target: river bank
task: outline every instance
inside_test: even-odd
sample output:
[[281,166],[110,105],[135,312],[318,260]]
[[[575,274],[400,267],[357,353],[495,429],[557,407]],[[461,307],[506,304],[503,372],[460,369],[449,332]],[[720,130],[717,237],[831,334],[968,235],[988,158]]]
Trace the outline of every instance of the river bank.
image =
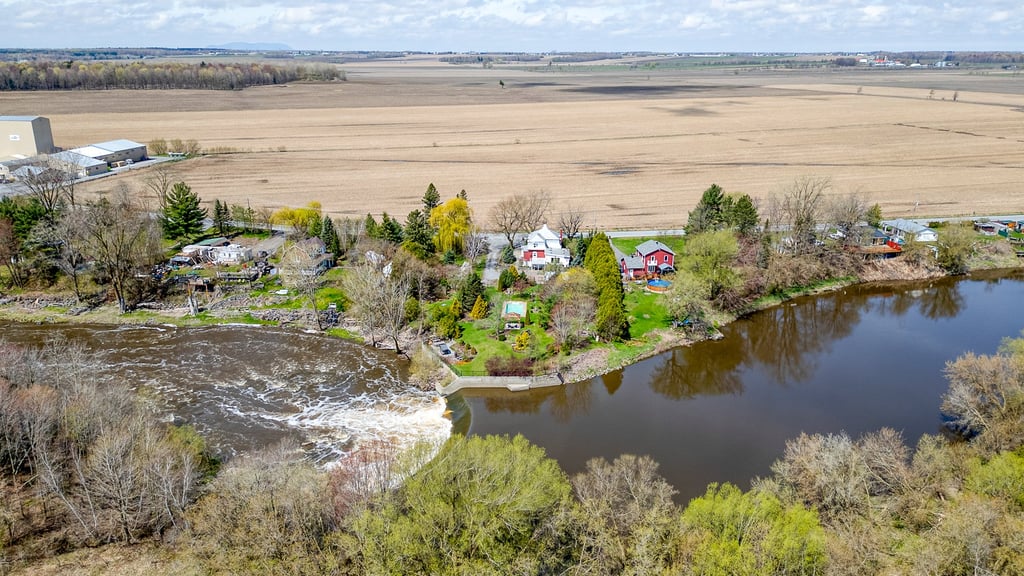
[[[40,293],[25,293],[0,297],[0,320],[39,324],[79,323],[84,324],[113,324],[127,326],[154,326],[165,325],[185,328],[219,325],[273,326],[307,332],[317,330],[306,309],[274,307],[275,298],[232,295],[209,302],[198,316],[191,315],[189,307],[172,302],[143,304],[135,310],[121,315],[113,303],[85,307],[74,298],[64,294]],[[680,346],[688,346],[704,340],[722,338],[720,328],[750,314],[776,306],[795,298],[841,290],[857,284],[927,280],[948,276],[943,270],[933,265],[911,264],[898,259],[869,262],[857,276],[832,279],[759,298],[733,314],[722,313],[712,329],[699,334],[668,328],[654,330],[637,339],[618,344],[598,345],[558,360],[557,370],[565,384],[580,382],[610,373]],[[347,339],[367,345],[358,325],[343,318],[338,324],[325,330],[328,335]],[[427,341],[421,330],[408,329],[401,335],[400,344],[404,353],[409,354]],[[1006,268],[1008,264],[1024,265],[1015,261],[982,259],[974,263],[974,271]],[[426,380],[418,385],[426,389],[434,389],[436,382]],[[378,342],[375,349],[395,349],[387,342]]]

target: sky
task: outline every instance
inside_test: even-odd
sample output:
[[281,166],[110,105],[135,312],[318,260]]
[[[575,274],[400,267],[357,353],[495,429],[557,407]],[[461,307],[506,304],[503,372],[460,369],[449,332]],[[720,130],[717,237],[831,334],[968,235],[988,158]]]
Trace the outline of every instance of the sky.
[[473,0],[136,0],[129,2],[87,2],[83,0],[0,0],[0,48],[174,47],[204,47],[234,42],[285,44],[293,48],[314,50],[479,51],[547,52],[554,51],[754,52],[759,51],[795,52],[935,50],[1024,51],[1024,13],[1019,0],[970,0],[885,2],[878,0],[789,1],[785,0],[637,0],[633,1]]

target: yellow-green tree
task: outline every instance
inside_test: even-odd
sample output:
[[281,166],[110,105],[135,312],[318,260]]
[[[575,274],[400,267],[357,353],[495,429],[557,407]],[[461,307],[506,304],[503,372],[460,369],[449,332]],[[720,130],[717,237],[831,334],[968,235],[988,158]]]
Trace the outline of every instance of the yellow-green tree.
[[474,319],[481,319],[486,317],[488,308],[487,304],[482,295],[477,295],[474,305],[470,313],[470,317]]
[[429,221],[430,226],[438,230],[434,240],[436,246],[440,252],[446,252],[450,250],[457,251],[461,250],[464,236],[470,231],[472,222],[472,213],[465,199],[456,197],[433,209],[430,214]]
[[308,230],[310,224],[313,220],[321,218],[322,210],[321,203],[314,201],[309,203],[306,207],[296,208],[284,207],[274,212],[271,217],[272,224],[280,224],[290,226],[297,232]]

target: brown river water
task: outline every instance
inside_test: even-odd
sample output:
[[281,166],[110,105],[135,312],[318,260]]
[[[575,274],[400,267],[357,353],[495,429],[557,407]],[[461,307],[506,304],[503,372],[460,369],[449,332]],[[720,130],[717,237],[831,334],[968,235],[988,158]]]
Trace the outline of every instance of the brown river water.
[[771,463],[783,454],[786,441],[802,433],[849,433],[852,437],[887,426],[900,431],[912,447],[922,435],[942,432],[941,397],[947,386],[942,374],[945,363],[966,351],[995,353],[1003,337],[1019,336],[1024,325],[1024,272],[998,272],[929,282],[851,287],[839,292],[801,298],[752,315],[722,328],[724,338],[670,351],[605,376],[559,388],[517,393],[466,390],[448,402],[456,412],[456,430],[479,434],[520,433],[544,448],[571,474],[582,470],[588,458],[612,458],[624,453],[650,455],[661,464],[660,471],[679,491],[680,502],[703,493],[708,483],[729,481],[746,488],[753,477],[769,475]]
[[920,283],[858,286],[834,293],[802,298],[750,316],[723,328],[724,339],[669,351],[618,371],[582,383],[528,392],[464,391],[448,399],[454,423],[445,417],[446,402],[407,384],[407,364],[390,353],[319,335],[264,327],[224,326],[186,329],[160,326],[43,325],[0,323],[0,335],[10,342],[39,345],[56,332],[81,341],[104,358],[109,375],[123,379],[151,399],[166,419],[194,424],[221,453],[232,454],[293,437],[303,444],[312,460],[325,465],[363,440],[378,439],[408,443],[421,439],[440,442],[452,432],[483,434],[521,434],[542,447],[570,473],[580,472],[588,459],[599,456],[611,459],[623,453],[649,454],[662,464],[660,471],[679,491],[681,501],[702,493],[709,482],[729,481],[747,487],[751,478],[770,473],[770,464],[782,455],[786,440],[805,432],[860,434],[887,426],[900,431],[911,446],[923,435],[942,431],[943,365],[965,351],[993,353],[1003,337],[1019,335],[1024,325],[1024,272],[1000,272]]

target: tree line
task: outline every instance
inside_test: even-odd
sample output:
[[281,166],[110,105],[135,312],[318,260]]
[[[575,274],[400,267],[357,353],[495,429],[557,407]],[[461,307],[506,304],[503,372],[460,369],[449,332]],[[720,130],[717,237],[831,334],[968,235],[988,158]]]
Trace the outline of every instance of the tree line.
[[345,73],[335,66],[323,64],[215,63],[197,63],[135,61],[130,63],[105,61],[67,61],[0,62],[0,91],[98,89],[195,89],[236,90],[251,86],[282,84],[301,80],[324,81],[345,80]]

